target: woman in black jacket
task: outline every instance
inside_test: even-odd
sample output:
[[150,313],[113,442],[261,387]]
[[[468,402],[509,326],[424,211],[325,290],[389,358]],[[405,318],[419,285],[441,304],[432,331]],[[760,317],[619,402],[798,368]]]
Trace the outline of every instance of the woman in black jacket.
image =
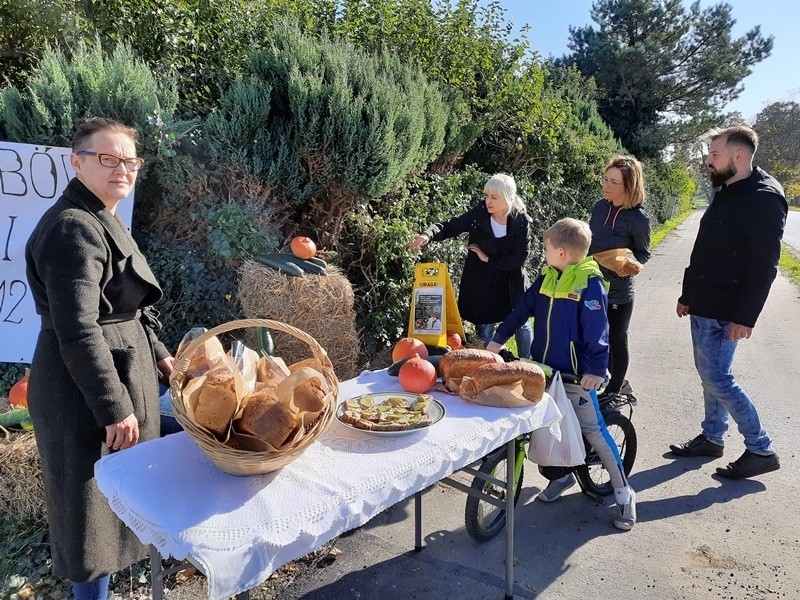
[[[460,317],[475,324],[478,336],[487,344],[493,338],[495,325],[507,317],[527,286],[524,264],[528,254],[528,217],[523,200],[518,196],[514,179],[507,174],[495,174],[484,185],[484,201],[467,212],[444,223],[436,223],[415,238],[410,247],[417,250],[431,241],[441,241],[468,232],[468,251],[461,278],[458,302]],[[527,322],[515,334],[520,357],[529,357],[533,331]]]
[[[650,227],[649,218],[642,208],[644,200],[644,185],[643,170],[639,161],[630,156],[615,156],[608,164],[602,178],[603,198],[595,204],[590,221],[592,236],[590,254],[617,249],[628,250],[641,265],[650,258]],[[629,366],[628,331],[634,304],[634,275],[609,268],[598,259],[602,273],[610,285],[608,297],[609,343],[610,348],[609,367],[611,378],[604,393],[633,393],[625,377]]]
[[104,455],[159,436],[158,375],[171,373],[174,360],[156,336],[159,326],[151,306],[161,298],[161,289],[128,230],[115,211],[119,202],[131,194],[142,160],[136,156],[136,130],[110,119],[92,118],[77,127],[70,162],[76,173],[57,202],[44,213],[25,246],[27,273],[36,308],[42,323],[32,363],[29,388],[29,407],[42,464],[50,539],[53,575],[72,580],[75,599],[107,598],[110,574],[144,558],[148,550],[114,513],[94,480],[94,463]]

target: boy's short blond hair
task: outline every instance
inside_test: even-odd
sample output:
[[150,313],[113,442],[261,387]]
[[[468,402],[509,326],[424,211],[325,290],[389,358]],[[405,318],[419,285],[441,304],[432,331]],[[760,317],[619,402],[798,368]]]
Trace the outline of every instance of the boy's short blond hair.
[[550,242],[552,247],[565,249],[573,260],[581,260],[586,257],[591,241],[591,231],[589,226],[586,222],[571,218],[563,218],[556,222],[543,233],[543,240]]

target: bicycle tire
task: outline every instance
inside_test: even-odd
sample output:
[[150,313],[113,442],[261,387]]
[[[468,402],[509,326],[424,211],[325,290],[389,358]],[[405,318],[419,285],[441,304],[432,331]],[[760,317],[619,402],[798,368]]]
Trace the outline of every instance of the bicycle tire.
[[[495,506],[471,495],[467,499],[465,510],[465,526],[468,533],[475,540],[481,542],[487,541],[493,538],[502,531],[506,523],[506,510]],[[507,463],[505,448],[488,455],[480,467],[480,472],[490,475],[504,482],[506,481]],[[506,490],[489,481],[485,481],[476,476],[472,481],[471,488],[490,495],[505,502]],[[518,502],[524,477],[524,463],[520,469],[520,473],[515,486],[514,497],[515,507]]]
[[[638,447],[638,442],[635,429],[630,419],[616,410],[603,414],[606,426],[615,442],[623,462],[623,467],[626,477],[630,474],[635,460]],[[583,491],[591,496],[607,496],[613,493],[610,477],[595,451],[584,439],[587,452],[585,464],[576,469],[575,474]]]

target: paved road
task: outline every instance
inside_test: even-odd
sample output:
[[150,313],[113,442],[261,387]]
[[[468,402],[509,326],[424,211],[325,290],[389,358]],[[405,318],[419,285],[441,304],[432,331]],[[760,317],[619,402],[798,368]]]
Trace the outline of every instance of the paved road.
[[800,211],[792,211],[790,210],[787,217],[787,221],[783,241],[800,252]]
[[[669,443],[687,440],[697,435],[702,414],[701,389],[692,361],[688,319],[678,319],[674,312],[682,275],[696,234],[701,211],[697,211],[659,246],[639,279],[631,340],[633,357],[630,377],[641,403],[633,416],[639,437],[639,455],[630,481],[638,493],[639,523],[629,534],[616,531],[611,524],[613,508],[597,505],[573,489],[556,503],[546,504],[533,500],[545,482],[529,462],[516,522],[515,598],[574,599],[602,597],[623,600],[797,598],[800,587],[800,461],[800,403],[797,399],[797,358],[800,354],[800,319],[786,317],[800,315],[800,293],[780,275],[751,338],[740,345],[735,368],[740,382],[756,401],[766,428],[773,435],[782,463],[781,470],[750,481],[735,482],[712,477],[715,467],[738,457],[744,447],[737,431],[728,434],[725,459],[674,459],[664,454]],[[427,546],[422,553],[413,553],[413,501],[403,501],[336,543],[344,553],[329,566],[306,573],[279,596],[280,600],[357,598],[364,600],[386,600],[398,598],[481,600],[504,597],[503,536],[479,545],[466,534],[463,523],[464,494],[438,484],[424,494],[423,512]]]

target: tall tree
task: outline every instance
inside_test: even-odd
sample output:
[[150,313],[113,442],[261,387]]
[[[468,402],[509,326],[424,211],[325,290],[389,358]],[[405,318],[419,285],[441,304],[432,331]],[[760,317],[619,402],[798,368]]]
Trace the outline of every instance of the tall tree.
[[757,116],[754,127],[760,138],[760,143],[756,158],[757,164],[768,171],[780,181],[785,188],[788,195],[792,197],[800,195],[800,103],[792,101],[774,103],[765,107]]
[[731,6],[723,3],[701,10],[697,0],[687,10],[681,0],[595,0],[590,14],[598,27],[589,26],[570,28],[570,54],[559,60],[563,64],[575,64],[584,75],[594,77],[598,87],[598,101],[600,113],[627,149],[641,157],[654,157],[669,144],[693,137],[710,126],[721,123],[720,108],[740,95],[743,88],[741,82],[751,71],[751,67],[770,55],[774,38],[762,36],[758,25],[741,37],[733,38],[731,33],[734,22]]

